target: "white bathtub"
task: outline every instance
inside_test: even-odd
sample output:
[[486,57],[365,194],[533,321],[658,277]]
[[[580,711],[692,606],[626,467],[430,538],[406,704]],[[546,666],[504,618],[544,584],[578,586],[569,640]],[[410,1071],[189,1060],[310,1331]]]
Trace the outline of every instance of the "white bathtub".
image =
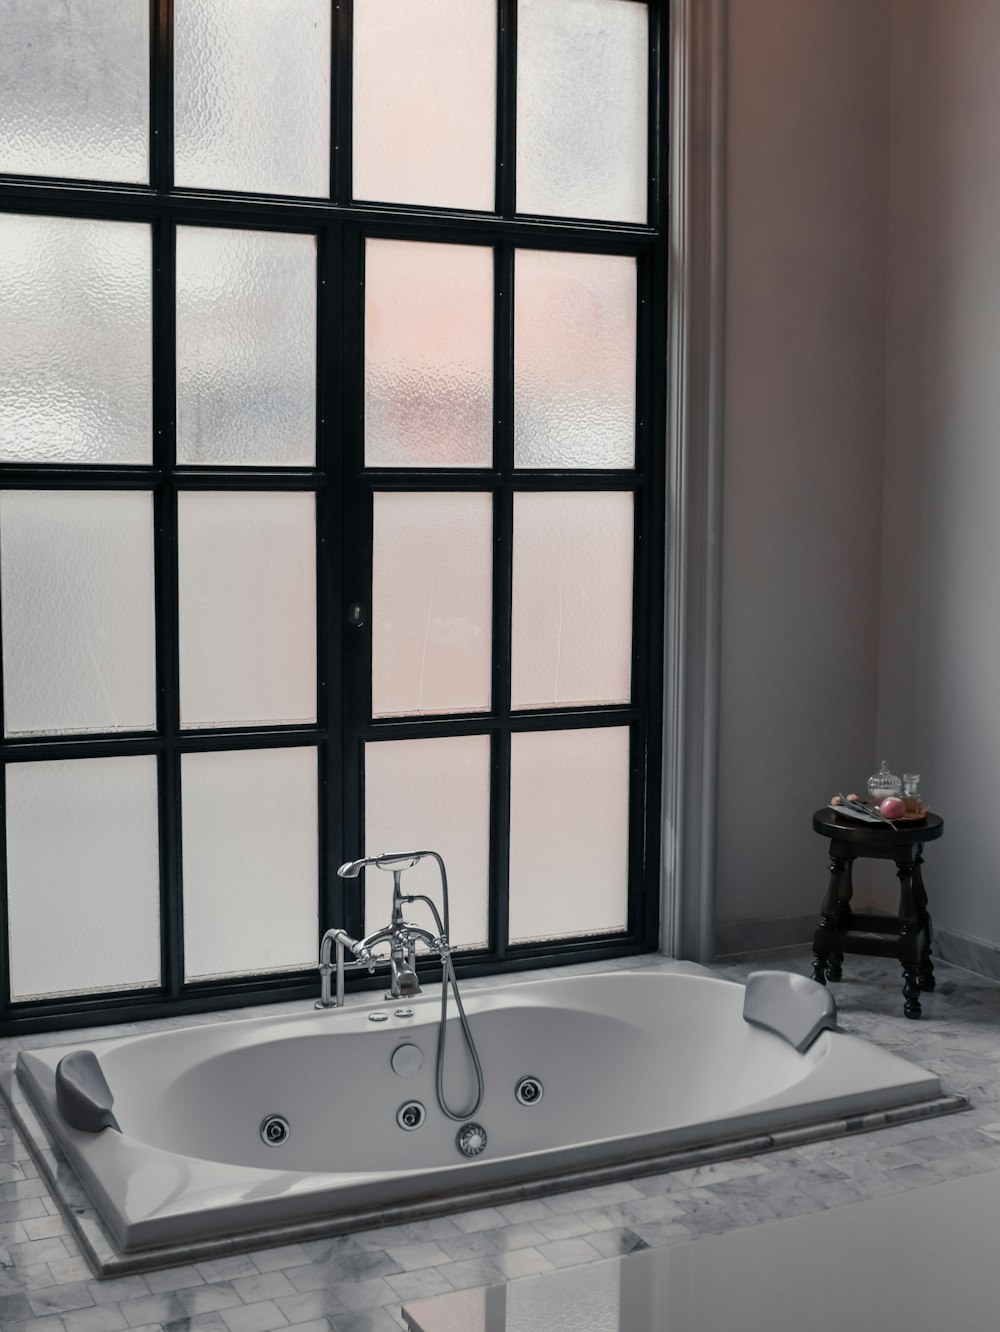
[[[383,1000],[340,1010],[252,1018],[91,1042],[115,1098],[114,1112],[123,1131],[78,1132],[62,1121],[55,1100],[55,1065],[73,1044],[20,1053],[16,1078],[72,1165],[121,1251],[278,1230],[292,1223],[323,1223],[396,1204],[490,1189],[629,1161],[637,1174],[677,1149],[727,1142],[941,1097],[938,1078],[868,1043],[838,1032],[823,1032],[804,1056],[778,1036],[748,1024],[741,1015],[745,988],[680,963],[672,967],[529,981],[467,992],[466,1004],[485,1072],[487,1094],[475,1119],[486,1129],[489,1143],[481,1156],[467,1160],[456,1148],[456,1124],[439,1112],[433,1084],[439,1005],[436,991],[407,1002],[414,1016],[398,1018]],[[469,1105],[475,1088],[455,1023],[449,1034],[446,1088],[451,1105]],[[425,1059],[416,1075],[401,1078],[391,1068],[392,1051],[403,1042],[418,1045]],[[287,1141],[275,1148],[261,1141],[260,1123],[269,1114],[283,1115],[291,1127]],[[426,1106],[426,1122],[414,1132],[397,1127],[397,1109],[410,1099]],[[527,1074],[542,1081],[545,1095],[534,1105],[518,1104],[514,1086]],[[369,1021],[372,1012],[391,1014],[383,1025]]]

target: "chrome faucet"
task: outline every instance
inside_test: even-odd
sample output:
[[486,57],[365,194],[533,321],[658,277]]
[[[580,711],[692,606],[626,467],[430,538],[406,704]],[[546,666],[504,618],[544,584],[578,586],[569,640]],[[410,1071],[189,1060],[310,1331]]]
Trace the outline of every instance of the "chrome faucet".
[[[323,937],[320,954],[321,998],[316,1004],[317,1009],[343,1006],[345,970],[363,967],[374,973],[377,960],[373,951],[382,944],[388,944],[390,990],[386,997],[394,999],[416,995],[421,992],[415,968],[417,943],[422,943],[427,948],[444,956],[449,947],[434,904],[430,903],[439,931],[438,935],[406,921],[403,916],[404,899],[401,886],[401,874],[431,852],[418,851],[407,853],[390,853],[347,862],[337,870],[341,878],[356,878],[366,865],[393,872],[392,916],[389,924],[358,940],[353,940],[343,929],[330,929]],[[331,974],[336,971],[336,999],[331,996]],[[344,955],[349,949],[357,960],[346,964]],[[334,945],[337,951],[335,964],[330,961]]]
[[[315,1004],[315,1008],[343,1007],[345,1000],[345,970],[364,967],[373,973],[375,968],[375,961],[359,942],[353,939],[341,928],[326,930],[321,942],[319,966],[321,981],[321,998]],[[350,949],[358,959],[350,964],[345,963],[345,949]],[[331,998],[331,974],[336,971],[336,998]],[[336,949],[336,964],[331,963],[331,954],[334,944]]]

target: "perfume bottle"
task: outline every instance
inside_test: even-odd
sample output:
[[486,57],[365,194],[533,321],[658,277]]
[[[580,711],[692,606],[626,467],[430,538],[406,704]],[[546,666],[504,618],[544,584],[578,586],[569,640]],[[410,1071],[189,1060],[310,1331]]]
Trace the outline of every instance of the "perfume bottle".
[[918,814],[923,806],[919,790],[920,775],[912,773],[908,774],[904,773],[902,778],[903,786],[903,799],[907,814]]
[[902,789],[902,784],[899,777],[891,773],[885,760],[883,760],[878,771],[868,778],[867,787],[870,802],[877,805],[883,800],[889,797],[898,797]]

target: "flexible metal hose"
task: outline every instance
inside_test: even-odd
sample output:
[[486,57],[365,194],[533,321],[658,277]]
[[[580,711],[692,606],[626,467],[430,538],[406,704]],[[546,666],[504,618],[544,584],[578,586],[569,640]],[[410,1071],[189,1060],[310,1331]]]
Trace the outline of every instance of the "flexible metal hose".
[[[449,944],[450,914],[447,875],[442,857],[437,852],[426,852],[437,861],[441,881],[444,912],[444,923],[432,899],[422,894],[403,896],[405,902],[422,901],[430,908],[442,943],[442,999],[437,1054],[436,1077],[436,1093],[440,1109],[450,1119],[461,1122],[469,1119],[478,1112],[483,1102],[485,1090],[484,1076],[479,1056],[470,1028],[456,978]],[[474,1068],[477,1084],[477,1097],[469,1109],[456,1112],[450,1108],[446,1101],[443,1082],[447,1030],[448,984],[453,990],[465,1043]]]

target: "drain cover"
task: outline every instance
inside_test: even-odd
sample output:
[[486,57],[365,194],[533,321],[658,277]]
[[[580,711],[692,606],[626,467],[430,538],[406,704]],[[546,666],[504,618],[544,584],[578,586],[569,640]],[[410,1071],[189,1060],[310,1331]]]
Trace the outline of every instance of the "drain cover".
[[479,1155],[485,1150],[487,1143],[487,1135],[485,1130],[479,1123],[471,1122],[464,1126],[457,1134],[456,1141],[459,1151],[467,1157],[475,1157]]

